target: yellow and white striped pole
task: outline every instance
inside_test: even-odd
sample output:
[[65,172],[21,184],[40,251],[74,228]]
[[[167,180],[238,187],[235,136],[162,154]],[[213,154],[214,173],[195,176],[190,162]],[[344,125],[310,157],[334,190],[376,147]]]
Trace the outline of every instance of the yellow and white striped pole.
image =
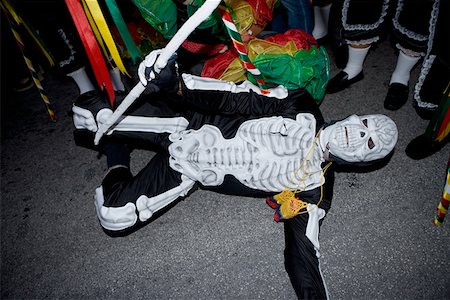
[[[56,122],[57,119],[51,103],[39,79],[36,71],[31,60],[26,56],[25,50],[25,46],[21,37],[17,29],[16,23],[11,20],[10,14],[17,14],[13,11],[11,12],[4,4],[3,0],[1,1],[1,7],[4,11],[10,27],[17,43],[18,47],[21,52],[34,83],[38,90],[41,97],[42,98],[47,110],[47,112],[51,120]],[[8,7],[12,10],[12,5]]]

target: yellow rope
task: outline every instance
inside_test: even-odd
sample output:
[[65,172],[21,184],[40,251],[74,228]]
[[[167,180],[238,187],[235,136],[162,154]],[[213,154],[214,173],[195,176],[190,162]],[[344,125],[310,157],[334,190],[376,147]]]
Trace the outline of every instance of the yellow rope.
[[[274,196],[274,199],[280,204],[289,203],[287,210],[282,208],[287,219],[307,212],[307,206],[308,202],[302,200],[295,197],[296,194],[303,192],[300,188],[301,183],[304,183],[307,174],[307,170],[309,166],[310,161],[308,160],[309,156],[313,153],[316,148],[317,139],[321,131],[320,129],[314,139],[312,144],[296,171],[295,171],[291,182],[293,182],[304,165],[306,165],[304,170],[303,175],[294,191],[289,190],[287,188],[280,193]],[[324,176],[326,172],[329,168],[333,162],[329,162],[320,170],[322,173],[322,181],[320,184],[320,200],[315,204],[319,207],[323,199],[323,186],[325,182],[325,178]]]

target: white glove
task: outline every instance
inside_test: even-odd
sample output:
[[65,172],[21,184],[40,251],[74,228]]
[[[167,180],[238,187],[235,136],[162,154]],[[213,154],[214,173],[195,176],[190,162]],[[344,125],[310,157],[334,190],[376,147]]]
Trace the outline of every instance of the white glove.
[[[157,73],[158,73],[162,70],[155,66],[155,63],[162,51],[162,49],[156,49],[149,53],[145,58],[140,64],[138,68],[138,73],[139,79],[142,84],[142,85],[147,86],[148,81],[150,81],[156,77],[155,71]],[[151,68],[150,72],[146,72],[147,68]],[[145,74],[147,73],[148,75]]]

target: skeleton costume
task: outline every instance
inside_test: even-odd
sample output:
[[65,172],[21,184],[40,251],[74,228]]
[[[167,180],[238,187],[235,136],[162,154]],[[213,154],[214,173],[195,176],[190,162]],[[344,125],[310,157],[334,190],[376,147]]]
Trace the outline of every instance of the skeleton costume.
[[[289,91],[281,86],[271,89],[268,95],[262,94],[259,88],[247,81],[237,84],[183,73],[179,82],[183,97],[172,91],[165,93],[163,89],[147,97],[143,96],[121,121],[110,131],[108,139],[137,140],[157,147],[157,153],[137,175],[133,176],[126,165],[117,164],[109,170],[100,187],[96,188],[95,205],[99,222],[107,232],[125,232],[134,230],[151,220],[152,215],[168,205],[184,197],[198,188],[213,190],[220,193],[254,197],[271,196],[284,190],[299,187],[301,191],[297,196],[308,203],[306,212],[284,222],[286,247],[285,252],[285,266],[298,298],[328,299],[326,287],[321,274],[319,260],[319,226],[331,205],[334,173],[331,169],[324,175],[322,168],[325,161],[324,151],[354,161],[383,157],[394,148],[397,138],[397,131],[393,121],[382,115],[359,117],[353,116],[348,119],[323,128],[324,121],[316,103],[309,93],[303,89]],[[92,127],[96,113],[74,105],[74,122],[78,129]],[[299,168],[304,162],[307,168]],[[347,152],[348,157],[340,155]]]

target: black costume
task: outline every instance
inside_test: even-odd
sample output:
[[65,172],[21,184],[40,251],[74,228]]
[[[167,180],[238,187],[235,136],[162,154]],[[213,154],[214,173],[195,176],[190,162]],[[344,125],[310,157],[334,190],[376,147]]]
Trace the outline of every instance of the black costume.
[[345,0],[338,3],[342,8],[340,17],[342,29],[342,37],[350,44],[371,44],[381,39],[386,33],[391,24],[389,23],[392,15],[392,33],[399,47],[403,49],[407,49],[423,55],[427,52],[429,32],[429,27],[435,20],[439,10],[438,6],[439,0],[427,1],[429,0],[413,1],[374,0],[370,1]]
[[[241,124],[246,121],[266,117],[277,116],[294,119],[299,112],[311,113],[316,119],[316,131],[325,123],[314,99],[303,89],[289,91],[286,98],[267,97],[252,91],[236,93],[217,90],[190,90],[181,79],[183,98],[174,94],[166,95],[162,93],[141,96],[129,111],[129,115],[151,117],[184,118],[189,121],[186,131],[199,129],[206,124],[218,127],[225,139],[232,138]],[[102,225],[108,233],[119,232],[125,234],[138,228],[148,222],[138,219],[143,216],[135,208],[140,206],[138,198],[156,198],[183,186],[183,175],[173,169],[169,164],[170,156],[168,149],[171,143],[167,133],[160,133],[136,131],[115,131],[107,139],[120,140],[127,143],[137,142],[156,147],[156,154],[147,165],[134,177],[126,166],[126,162],[110,169],[97,191],[97,213]],[[298,298],[327,299],[327,291],[319,267],[318,242],[315,246],[305,234],[310,214],[306,213],[285,221],[285,266]],[[252,189],[244,185],[232,176],[227,175],[222,184],[215,186],[204,186],[198,182],[183,189],[180,195],[174,195],[179,199],[197,188],[209,189],[220,193],[254,197],[270,196],[276,193]],[[326,179],[322,193],[320,187],[302,192],[297,196],[310,203],[316,203],[322,198],[319,207],[326,212],[330,209],[334,177],[333,170],[325,172]],[[132,221],[123,223],[118,227],[107,218],[115,214],[115,209],[127,215],[137,216]],[[120,213],[116,218],[117,222],[122,223]]]
[[436,21],[430,23],[430,27],[429,32],[430,36],[429,47],[423,62],[418,80],[415,86],[414,97],[414,105],[419,115],[426,119],[431,119],[433,114],[439,110],[438,107],[450,80],[450,48],[449,44],[450,30],[450,22],[449,15],[450,9],[449,0],[439,2],[439,14]]

